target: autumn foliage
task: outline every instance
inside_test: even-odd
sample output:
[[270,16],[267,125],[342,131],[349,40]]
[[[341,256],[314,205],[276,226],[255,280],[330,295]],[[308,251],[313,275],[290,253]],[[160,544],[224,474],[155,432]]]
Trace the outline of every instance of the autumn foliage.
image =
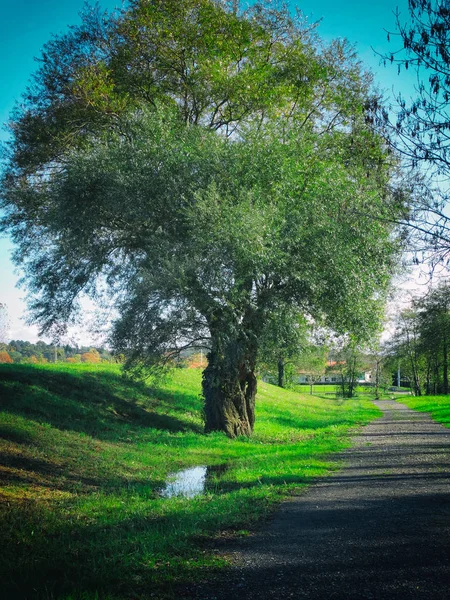
[[13,361],[8,352],[4,351],[0,351],[0,363],[13,363]]
[[99,353],[96,349],[92,348],[87,352],[82,354],[81,357],[81,361],[87,363],[92,363],[92,364],[101,362],[101,358]]

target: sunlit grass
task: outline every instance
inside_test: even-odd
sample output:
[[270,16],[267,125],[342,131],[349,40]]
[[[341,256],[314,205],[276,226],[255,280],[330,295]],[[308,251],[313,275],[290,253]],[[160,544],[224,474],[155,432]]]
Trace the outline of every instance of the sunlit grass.
[[401,402],[405,404],[410,408],[418,411],[430,413],[433,419],[440,423],[444,424],[445,426],[450,427],[450,396],[424,396],[420,397],[408,396],[397,399]]
[[[379,412],[367,399],[343,400],[302,395],[266,384],[259,385],[255,434],[251,439],[230,440],[220,433],[202,435],[200,384],[202,374],[196,370],[180,370],[157,388],[123,379],[118,366],[49,365],[45,366],[0,365],[0,442],[2,486],[0,490],[1,511],[0,528],[4,549],[0,569],[1,581],[8,598],[77,599],[149,598],[149,590],[157,590],[157,597],[171,594],[171,582],[194,577],[220,562],[203,543],[224,531],[245,531],[285,495],[302,489],[311,480],[336,468],[331,455],[349,445],[349,429],[377,417]],[[212,475],[206,493],[195,498],[162,498],[160,494],[168,474],[193,465],[226,465],[226,471]]]

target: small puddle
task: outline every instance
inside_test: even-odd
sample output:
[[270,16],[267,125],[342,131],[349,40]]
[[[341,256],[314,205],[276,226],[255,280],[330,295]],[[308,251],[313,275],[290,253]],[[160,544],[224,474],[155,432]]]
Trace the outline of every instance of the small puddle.
[[227,469],[227,465],[200,466],[192,467],[169,475],[167,479],[165,488],[160,493],[161,497],[168,498],[179,496],[188,498],[192,498],[202,494],[210,488],[214,487],[212,479],[214,475],[222,475]]

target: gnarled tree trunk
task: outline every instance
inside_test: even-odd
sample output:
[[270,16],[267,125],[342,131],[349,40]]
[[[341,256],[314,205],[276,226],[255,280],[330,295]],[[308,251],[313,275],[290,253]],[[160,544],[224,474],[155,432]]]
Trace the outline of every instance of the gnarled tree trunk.
[[204,409],[205,413],[205,432],[222,431],[232,438],[241,435],[248,436],[252,435],[255,419],[255,403],[257,387],[257,382],[255,374],[257,350],[257,334],[258,326],[252,315],[238,325],[216,321],[214,327],[210,327],[212,347],[208,355],[208,365],[203,373],[203,393],[205,401]]
[[255,366],[254,361],[249,361],[247,357],[242,357],[234,367],[227,361],[224,361],[212,350],[208,356],[208,365],[203,374],[203,393],[205,400],[205,432],[224,431],[230,438],[242,435],[248,436],[252,435],[255,419],[255,403],[257,387],[257,380],[254,372]]
[[285,386],[285,364],[283,360],[279,358],[278,363],[278,386],[282,388],[286,387]]

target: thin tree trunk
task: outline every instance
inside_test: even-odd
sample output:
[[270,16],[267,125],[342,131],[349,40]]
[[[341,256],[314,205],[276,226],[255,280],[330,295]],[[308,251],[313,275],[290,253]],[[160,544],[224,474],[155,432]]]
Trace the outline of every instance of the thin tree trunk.
[[421,396],[421,388],[418,370],[417,367],[416,344],[416,339],[414,335],[412,340],[411,340],[409,332],[407,332],[407,337],[408,351],[411,367],[413,377],[414,395],[417,396]]
[[434,395],[436,395],[438,391],[439,373],[439,366],[437,357],[435,357],[434,369],[434,373],[433,390]]
[[352,358],[351,361],[351,365],[348,370],[348,385],[346,397],[349,398],[353,398],[354,394],[354,390],[356,386],[356,358]]
[[431,393],[431,367],[430,360],[427,360],[426,382],[426,388],[425,395],[430,395]]
[[444,335],[443,348],[443,392],[446,396],[449,391],[449,385],[448,364],[448,348],[447,339]]
[[415,396],[421,396],[421,389],[419,377],[416,366],[416,362],[414,358],[411,355],[411,364],[413,375],[413,380]]
[[342,370],[341,375],[341,380],[340,384],[341,384],[342,397],[345,398],[346,396],[346,376],[344,370]]
[[375,383],[375,399],[377,400],[381,399],[379,397],[380,374],[380,361],[377,360],[376,363]]
[[284,362],[282,359],[278,360],[278,386],[284,389],[285,385],[285,366]]

